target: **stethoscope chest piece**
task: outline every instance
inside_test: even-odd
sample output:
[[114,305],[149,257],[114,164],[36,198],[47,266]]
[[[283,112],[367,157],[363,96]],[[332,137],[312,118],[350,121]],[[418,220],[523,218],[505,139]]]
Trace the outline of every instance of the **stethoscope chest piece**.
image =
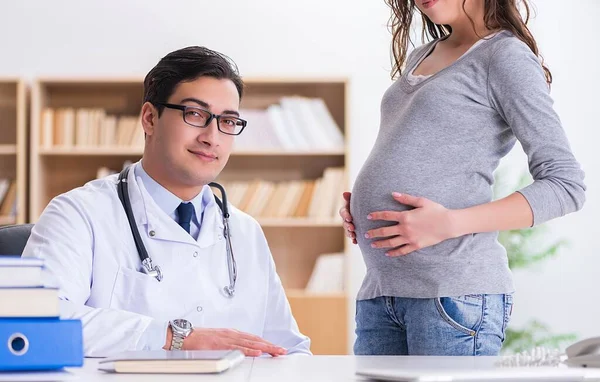
[[226,286],[223,288],[225,293],[227,297],[231,298],[234,297],[235,293],[235,289],[230,286]]
[[160,267],[157,265],[153,265],[152,260],[151,258],[147,257],[142,262],[146,275],[147,274],[150,276],[155,277],[159,282],[162,281],[163,277]]

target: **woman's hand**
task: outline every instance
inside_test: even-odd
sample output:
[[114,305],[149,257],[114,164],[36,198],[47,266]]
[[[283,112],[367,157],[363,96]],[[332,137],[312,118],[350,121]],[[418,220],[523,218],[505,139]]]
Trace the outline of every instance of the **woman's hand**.
[[343,224],[345,231],[346,236],[351,239],[353,244],[357,244],[356,236],[355,232],[355,228],[352,222],[352,217],[350,213],[350,204],[351,192],[344,192],[343,197],[345,201],[345,205],[339,210],[339,214],[344,221]]
[[375,239],[384,237],[387,239],[376,240],[370,245],[374,248],[394,248],[386,253],[387,256],[401,256],[423,248],[437,244],[455,236],[453,230],[453,218],[452,211],[439,204],[425,198],[396,193],[392,193],[393,198],[400,203],[415,207],[414,209],[407,211],[380,211],[369,214],[367,218],[371,220],[382,220],[396,222],[397,224],[368,231],[364,236],[369,239]]

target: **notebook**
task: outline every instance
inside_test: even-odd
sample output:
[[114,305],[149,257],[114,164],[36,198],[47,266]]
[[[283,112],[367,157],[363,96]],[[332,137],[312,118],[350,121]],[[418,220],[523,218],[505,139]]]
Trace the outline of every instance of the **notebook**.
[[242,362],[245,357],[243,353],[237,350],[213,351],[170,351],[158,350],[156,351],[142,351],[124,352],[103,360],[99,362],[98,369],[103,371],[119,373],[188,373],[193,374],[216,373],[220,373],[236,366]]
[[421,369],[366,369],[357,371],[356,375],[370,380],[383,381],[408,382],[436,382],[440,381],[449,382],[476,382],[506,381],[517,382],[534,381],[557,382],[574,382],[587,380],[585,369],[578,368],[538,367],[517,367],[513,368],[481,369],[459,369],[449,370]]

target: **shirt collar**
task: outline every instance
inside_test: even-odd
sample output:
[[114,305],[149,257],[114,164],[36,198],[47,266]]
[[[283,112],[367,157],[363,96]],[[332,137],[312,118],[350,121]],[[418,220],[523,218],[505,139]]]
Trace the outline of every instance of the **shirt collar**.
[[[180,203],[185,202],[165,188],[148,175],[144,169],[141,160],[134,169],[135,176],[140,178],[147,192],[162,211],[175,220],[176,218],[176,210]],[[206,206],[211,202],[212,194],[209,186],[204,186],[200,193],[190,201],[194,206],[194,214],[193,219],[198,226],[202,220],[202,214]]]

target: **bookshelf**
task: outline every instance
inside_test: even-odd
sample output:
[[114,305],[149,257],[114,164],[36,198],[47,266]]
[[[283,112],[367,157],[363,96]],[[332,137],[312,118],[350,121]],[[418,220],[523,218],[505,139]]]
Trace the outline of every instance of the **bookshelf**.
[[[101,129],[116,128],[103,123],[107,116],[116,117],[121,121],[132,122],[139,115],[143,89],[142,80],[137,78],[51,78],[37,80],[32,84],[31,103],[30,176],[29,221],[35,222],[45,207],[53,197],[70,190],[96,178],[98,169],[102,167],[120,169],[125,161],[134,161],[140,159],[143,149],[143,132],[135,129],[136,125],[131,122],[122,128],[122,132],[128,132],[127,138],[113,134],[115,138],[112,142],[105,142]],[[104,113],[98,117],[98,109]]]
[[[337,215],[341,200],[341,190],[347,188],[345,169],[347,162],[346,106],[347,82],[344,78],[305,79],[273,78],[245,78],[247,89],[239,112],[250,122],[243,134],[236,138],[235,147],[227,165],[217,181],[224,185],[233,204],[254,216],[262,226],[300,330],[312,339],[312,351],[316,354],[348,354],[348,296],[345,290],[307,290],[318,257],[323,254],[337,254],[345,257],[346,242],[341,222]],[[107,128],[113,129],[111,134],[120,136],[119,119],[138,117],[143,93],[142,79],[41,79],[33,83],[31,121],[30,221],[35,222],[49,201],[55,196],[96,178],[100,167],[118,171],[125,161],[136,161],[142,156],[143,142],[138,135],[125,134],[129,139],[106,140],[103,135]],[[328,276],[340,278],[345,286],[346,269],[336,269]],[[91,131],[92,138],[78,139],[86,119],[89,123],[85,129]],[[314,130],[318,122],[327,125],[329,130]],[[89,110],[88,115],[79,117],[79,110]],[[106,118],[114,118],[111,123],[106,124]],[[296,135],[301,128],[304,136]]]
[[25,83],[19,79],[0,78],[0,225],[23,224],[26,220],[26,179],[27,173],[26,166],[27,152],[26,141],[27,137],[26,120],[27,97]]
[[[345,354],[349,353],[348,338],[348,301],[347,288],[335,291],[308,291],[307,286],[320,254],[342,253],[347,265],[346,242],[342,225],[337,213],[341,202],[341,191],[347,189],[346,175],[330,173],[330,169],[345,169],[347,165],[347,80],[343,78],[301,79],[280,78],[246,79],[247,89],[241,106],[242,114],[250,123],[242,135],[245,141],[236,141],[236,150],[218,180],[229,190],[230,200],[239,200],[234,204],[244,209],[243,199],[236,195],[236,183],[242,182],[251,183],[261,180],[258,194],[267,193],[266,198],[277,200],[277,188],[297,182],[310,182],[332,175],[338,188],[313,190],[313,196],[323,199],[324,203],[299,217],[297,209],[291,218],[289,213],[276,216],[262,216],[270,208],[268,199],[261,211],[248,212],[257,218],[265,233],[294,315],[302,332],[312,339],[311,349],[314,354]],[[289,130],[296,128],[320,138],[305,145],[265,145],[272,137],[263,131],[269,123],[260,112],[266,110],[272,126],[281,118],[271,108],[278,103],[298,119],[286,126]],[[342,139],[335,145],[320,143],[327,138],[310,128],[309,123],[316,120],[303,114],[307,109],[306,104],[294,104],[295,96],[322,100],[326,106],[339,130]],[[347,286],[346,278],[348,273],[345,269],[336,269],[340,273],[326,272],[328,277],[342,277],[343,284]],[[291,141],[296,142],[296,137],[292,136]],[[326,209],[327,213],[318,214]]]

